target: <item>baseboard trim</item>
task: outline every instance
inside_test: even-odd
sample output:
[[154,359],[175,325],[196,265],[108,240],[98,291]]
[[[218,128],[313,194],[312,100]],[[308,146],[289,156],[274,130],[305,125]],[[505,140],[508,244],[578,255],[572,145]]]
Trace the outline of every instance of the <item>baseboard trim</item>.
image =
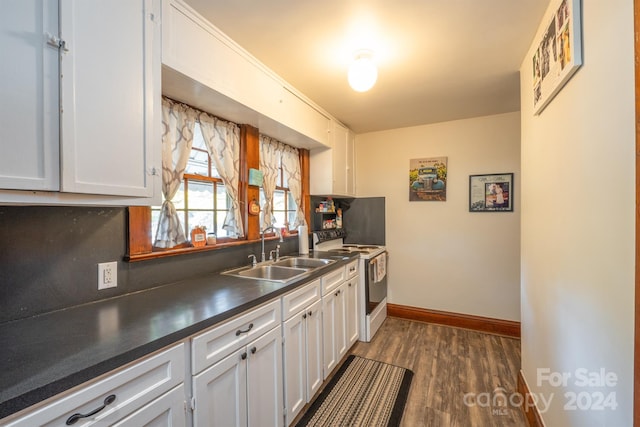
[[517,384],[517,389],[519,394],[524,397],[522,407],[526,419],[529,427],[545,427],[544,423],[526,382],[524,378],[522,370],[518,371]]
[[456,327],[474,330],[516,338],[520,338],[520,322],[464,314],[448,312],[394,304],[387,304],[387,312],[388,316],[439,324]]

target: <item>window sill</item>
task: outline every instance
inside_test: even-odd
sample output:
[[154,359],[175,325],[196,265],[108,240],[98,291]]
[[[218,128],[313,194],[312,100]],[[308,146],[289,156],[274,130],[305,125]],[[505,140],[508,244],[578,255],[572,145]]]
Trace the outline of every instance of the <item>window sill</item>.
[[[176,256],[197,253],[213,251],[221,249],[249,244],[260,243],[262,239],[258,239],[254,240],[236,240],[225,242],[221,242],[214,245],[198,247],[187,247],[167,249],[159,249],[148,253],[132,254],[125,255],[124,260],[128,262],[135,262]],[[278,240],[276,235],[266,236],[265,241]],[[297,237],[297,232],[296,232],[282,238],[286,239]]]

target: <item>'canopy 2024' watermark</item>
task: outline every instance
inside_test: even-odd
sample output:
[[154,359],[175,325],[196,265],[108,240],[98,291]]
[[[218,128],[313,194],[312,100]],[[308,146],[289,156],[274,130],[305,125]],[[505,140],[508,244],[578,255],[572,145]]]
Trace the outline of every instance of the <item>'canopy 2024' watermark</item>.
[[[564,372],[552,371],[548,368],[538,368],[536,382],[537,387],[568,388],[572,389],[562,393],[563,405],[564,410],[596,411],[615,410],[618,406],[615,389],[618,382],[618,375],[603,368],[596,371],[591,371],[585,368],[579,368],[572,372]],[[556,392],[542,393],[531,392],[524,395],[517,392],[508,393],[504,387],[498,387],[491,392],[473,393],[466,393],[463,398],[465,406],[477,406],[485,408],[492,408],[492,415],[508,415],[508,409],[520,407],[527,412],[534,407],[541,413],[546,413],[556,398]]]

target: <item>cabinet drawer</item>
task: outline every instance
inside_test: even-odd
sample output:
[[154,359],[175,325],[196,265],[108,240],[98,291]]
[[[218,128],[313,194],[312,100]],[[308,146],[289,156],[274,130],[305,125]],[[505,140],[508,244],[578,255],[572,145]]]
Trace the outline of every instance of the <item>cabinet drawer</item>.
[[288,319],[293,315],[297,313],[309,305],[319,300],[321,296],[320,293],[320,286],[321,280],[318,279],[284,296],[282,300],[282,311],[283,321]]
[[327,274],[321,278],[322,290],[322,294],[323,296],[335,289],[344,281],[345,277],[345,269],[341,268],[337,270]]
[[181,385],[145,406],[133,414],[113,425],[113,427],[147,426],[162,426],[181,427],[186,426],[185,399],[185,393],[184,384]]
[[94,383],[53,401],[35,410],[7,425],[13,427],[50,426],[65,426],[67,419],[74,414],[88,414],[104,405],[107,396],[115,395],[114,401],[92,417],[78,419],[73,426],[112,425],[183,382],[185,374],[185,357],[184,344],[179,344],[108,376]]
[[358,275],[359,271],[359,262],[360,261],[356,260],[346,265],[345,269],[345,273],[346,279],[348,279]]
[[254,309],[220,325],[216,326],[192,339],[192,374],[197,374],[247,343],[254,337],[261,335],[281,323],[281,301],[277,299],[258,308]]

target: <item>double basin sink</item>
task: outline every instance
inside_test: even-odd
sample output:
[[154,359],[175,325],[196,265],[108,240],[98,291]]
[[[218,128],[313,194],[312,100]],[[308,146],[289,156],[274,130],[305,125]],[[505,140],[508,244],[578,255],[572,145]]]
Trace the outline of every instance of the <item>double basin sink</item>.
[[263,262],[253,266],[247,266],[234,269],[223,272],[222,274],[238,277],[257,280],[263,280],[284,283],[291,282],[309,274],[316,269],[329,265],[337,261],[329,259],[298,257],[284,257],[279,260]]

